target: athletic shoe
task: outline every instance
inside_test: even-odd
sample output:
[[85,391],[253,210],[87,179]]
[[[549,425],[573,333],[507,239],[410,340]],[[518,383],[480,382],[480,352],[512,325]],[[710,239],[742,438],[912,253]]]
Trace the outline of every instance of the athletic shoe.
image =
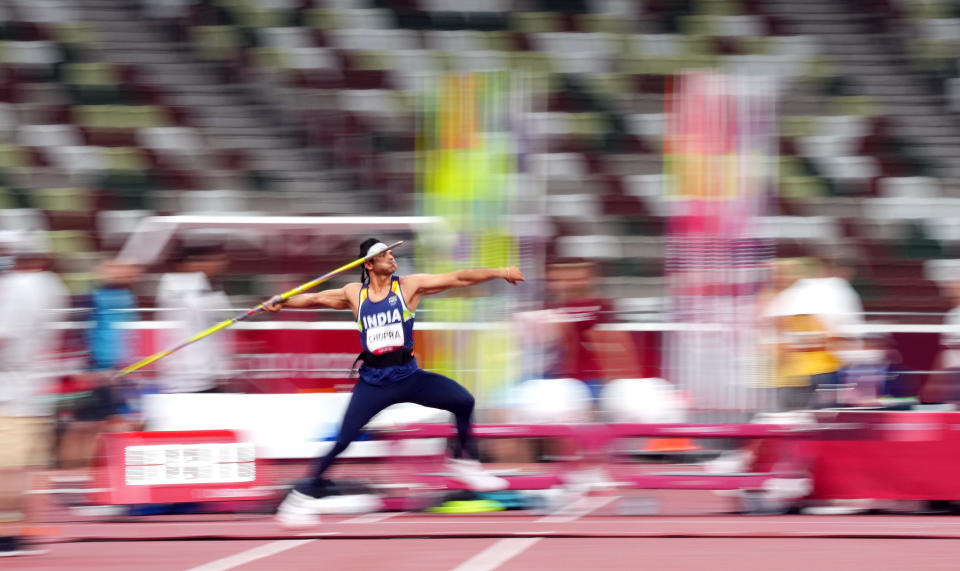
[[323,514],[355,515],[376,512],[382,508],[382,503],[379,497],[374,494],[350,494],[346,495],[334,495],[314,500],[312,498],[309,504],[314,513]]
[[275,519],[281,524],[288,527],[308,527],[320,524],[320,519],[317,515],[311,504],[317,500],[295,490],[291,490],[276,511]]
[[835,500],[829,501],[826,505],[810,506],[803,509],[801,513],[813,515],[844,515],[866,513],[872,506],[872,500],[852,499],[854,500]]
[[0,557],[7,557],[24,556],[45,554],[49,550],[35,548],[27,544],[20,537],[0,537]]
[[449,459],[448,465],[455,478],[464,483],[473,491],[488,492],[504,490],[509,487],[509,482],[502,478],[493,475],[483,469],[478,461],[474,460],[469,460]]
[[322,480],[318,483],[306,481],[300,483],[293,489],[300,495],[310,512],[317,515],[332,514],[348,515],[368,513],[378,511],[383,506],[380,499],[365,483],[348,480],[335,481],[327,480]]

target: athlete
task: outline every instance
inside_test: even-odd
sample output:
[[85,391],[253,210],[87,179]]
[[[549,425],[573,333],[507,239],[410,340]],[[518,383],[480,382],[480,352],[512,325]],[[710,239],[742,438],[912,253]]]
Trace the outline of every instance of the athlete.
[[285,301],[275,297],[265,304],[266,311],[277,312],[283,307],[298,308],[325,307],[335,309],[351,309],[356,317],[363,351],[358,359],[363,362],[335,444],[329,453],[318,461],[311,477],[297,484],[278,509],[277,518],[288,524],[309,524],[316,520],[312,506],[323,494],[329,483],[322,477],[334,460],[360,433],[365,424],[378,413],[393,404],[409,402],[448,411],[455,415],[460,454],[468,459],[450,459],[450,468],[458,478],[476,491],[493,491],[505,488],[508,482],[484,471],[478,461],[477,445],[471,433],[474,398],[464,387],[447,377],[420,369],[414,356],[413,328],[415,311],[423,296],[501,278],[514,285],[525,278],[516,267],[464,270],[443,274],[418,274],[401,277],[394,275],[398,267],[392,252],[379,240],[370,237],[360,245],[360,257],[371,257],[361,267],[361,282],[348,284],[341,288],[291,297]]

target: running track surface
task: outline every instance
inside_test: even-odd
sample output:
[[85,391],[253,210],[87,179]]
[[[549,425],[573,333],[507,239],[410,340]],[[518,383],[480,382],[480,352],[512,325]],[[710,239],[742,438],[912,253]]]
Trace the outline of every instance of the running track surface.
[[47,555],[3,560],[2,569],[63,570],[68,569],[220,571],[230,569],[327,569],[454,570],[458,571],[555,569],[801,570],[858,569],[902,571],[909,569],[960,569],[960,518],[945,516],[868,515],[826,516],[739,516],[712,514],[677,516],[618,516],[618,495],[581,497],[562,511],[545,514],[514,512],[468,515],[444,515],[421,513],[378,513],[356,516],[326,516],[318,527],[290,530],[261,515],[214,515],[158,516],[112,521],[61,521],[59,535],[46,539]]
[[574,569],[583,570],[629,569],[676,570],[825,570],[832,569],[890,571],[917,569],[956,570],[960,548],[955,540],[933,539],[829,539],[789,538],[745,539],[725,538],[530,538],[392,539],[349,540],[328,538],[316,539],[139,542],[110,544],[72,543],[53,545],[48,555],[6,560],[9,569],[63,570],[67,569],[146,570],[184,569],[193,571],[308,569],[377,569],[429,571],[438,570],[474,571],[498,569],[505,571]]
[[[415,512],[387,512],[353,516],[325,516],[317,527],[287,530],[265,514],[208,514],[101,519],[76,516],[46,496],[40,520],[58,533],[44,536],[46,555],[0,560],[0,570],[184,570],[199,571],[305,569],[357,569],[486,571],[618,569],[659,570],[843,570],[900,571],[917,569],[960,570],[960,518],[947,516],[886,515],[828,515],[750,516],[728,515],[734,506],[729,498],[698,491],[656,491],[634,492],[620,490],[612,494],[586,496],[566,503],[564,508],[544,514],[514,511],[467,515],[445,515]],[[657,499],[658,515],[623,516],[621,509],[636,494]]]

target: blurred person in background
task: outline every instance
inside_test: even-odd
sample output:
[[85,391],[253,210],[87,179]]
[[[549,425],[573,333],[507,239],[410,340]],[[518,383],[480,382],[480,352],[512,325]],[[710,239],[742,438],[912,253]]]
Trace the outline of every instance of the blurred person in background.
[[310,476],[295,487],[278,508],[277,515],[281,522],[292,525],[313,523],[316,512],[312,506],[328,491],[330,482],[323,477],[334,461],[359,435],[364,426],[377,414],[391,405],[408,402],[451,412],[455,417],[461,459],[450,458],[450,467],[455,476],[476,491],[495,491],[505,488],[508,482],[484,471],[480,466],[476,442],[471,433],[475,398],[462,386],[452,379],[420,369],[414,356],[413,335],[415,312],[423,296],[498,279],[514,284],[525,280],[517,267],[463,270],[445,274],[418,274],[401,277],[396,275],[398,266],[392,252],[379,240],[371,237],[360,244],[359,256],[371,258],[361,266],[361,281],[317,293],[296,295],[283,302],[278,296],[265,303],[266,311],[277,312],[283,307],[298,308],[327,307],[333,309],[351,309],[357,319],[363,351],[358,358],[363,364],[342,421],[334,448],[316,462]]
[[[585,405],[586,420],[600,421],[599,397],[606,383],[617,378],[640,378],[640,367],[633,342],[625,332],[599,330],[597,326],[608,321],[612,303],[596,294],[597,266],[592,262],[580,259],[556,259],[545,267],[545,309],[517,314],[518,326],[522,332],[520,350],[523,370],[520,385],[507,387],[503,393],[505,408],[497,413],[494,419],[504,422],[530,422],[527,398],[536,399],[535,395],[524,396],[530,381],[539,383],[538,379],[576,379],[587,388],[590,402]],[[500,461],[517,462],[533,461],[545,454],[574,459],[570,473],[583,487],[604,483],[604,475],[591,464],[592,452],[584,449],[580,441],[554,439],[496,439],[482,444]],[[554,422],[566,422],[561,417]]]
[[22,234],[13,246],[14,268],[0,277],[0,372],[0,505],[0,556],[36,553],[26,546],[21,535],[29,514],[25,493],[31,485],[30,468],[48,465],[52,426],[52,391],[59,373],[53,359],[60,348],[61,333],[55,326],[69,307],[70,295],[60,278],[49,270],[48,247],[45,234],[37,231]]
[[775,380],[778,410],[785,411],[804,409],[814,405],[814,395],[818,385],[840,385],[839,371],[843,363],[834,353],[832,325],[836,324],[835,305],[821,297],[829,285],[818,282],[820,272],[817,264],[811,260],[799,260],[781,260],[774,264],[774,288],[777,292],[769,297],[763,314],[776,331]]
[[[158,286],[156,303],[175,324],[173,328],[164,330],[160,337],[162,347],[166,348],[214,325],[224,318],[223,310],[230,309],[229,299],[222,290],[215,288],[218,277],[226,271],[228,264],[227,257],[219,245],[190,245],[182,247],[177,257],[175,271],[163,275]],[[226,331],[193,344],[157,362],[159,391],[165,393],[198,393],[219,391],[223,380],[227,378],[232,335]]]
[[[766,314],[774,320],[778,343],[776,374],[778,410],[788,411],[853,404],[862,398],[876,399],[877,393],[885,390],[872,378],[860,377],[862,394],[846,390],[858,387],[846,384],[842,370],[864,356],[859,328],[863,321],[862,306],[858,295],[850,284],[850,265],[813,259],[802,259],[779,262],[778,271],[783,273],[774,280],[781,286],[792,283],[772,298]],[[855,513],[869,508],[871,502],[858,500],[840,500],[807,509],[826,513]],[[796,459],[801,455],[789,454],[788,458]],[[844,350],[850,362],[844,363]]]
[[775,409],[780,410],[780,381],[777,371],[781,351],[778,315],[780,309],[785,303],[786,293],[800,277],[802,273],[802,267],[796,259],[777,259],[767,263],[768,278],[765,285],[757,293],[756,302],[758,310],[758,327],[760,331],[760,347],[758,352],[762,369],[773,372],[768,384],[775,392]]
[[[827,347],[841,363],[841,370],[856,365],[853,370],[859,377],[859,382],[854,382],[858,378],[841,373],[814,378],[813,385],[818,394],[816,400],[817,406],[838,406],[842,404],[862,403],[869,394],[874,394],[870,402],[874,403],[882,394],[884,383],[873,377],[869,371],[874,367],[882,364],[888,356],[881,351],[868,350],[864,346],[862,328],[865,322],[861,298],[850,282],[855,276],[855,262],[841,257],[823,257],[813,261],[814,278],[801,280],[801,286],[811,290],[806,292],[806,297],[810,300],[811,308],[824,324],[828,332]],[[872,339],[870,344],[875,344],[880,340]]]
[[[594,262],[580,259],[558,259],[546,267],[546,304],[550,325],[555,331],[550,340],[554,345],[546,349],[548,355],[553,357],[546,372],[546,377],[578,379],[588,387],[592,400],[594,421],[602,421],[598,409],[600,396],[606,383],[616,378],[639,377],[639,368],[633,344],[625,332],[599,330],[597,326],[609,321],[613,310],[611,301],[598,295],[596,289],[598,267]],[[565,477],[568,488],[578,491],[587,491],[592,488],[606,485],[609,479],[602,467],[605,459],[601,450],[593,450],[589,442],[571,441],[545,442],[547,446],[558,445],[561,456],[575,459]]]
[[[813,392],[808,375],[801,375],[789,370],[784,364],[802,357],[794,343],[791,319],[796,311],[803,311],[793,301],[798,283],[809,276],[809,270],[803,260],[795,258],[781,258],[769,262],[766,267],[769,276],[765,286],[757,293],[756,302],[759,312],[757,320],[761,336],[759,352],[762,370],[772,371],[770,386],[775,390],[773,407],[777,412],[760,412],[752,422],[791,422],[792,414],[783,411],[806,408],[812,399]],[[709,473],[733,474],[751,471],[759,465],[769,464],[766,459],[780,450],[780,443],[764,439],[752,439],[738,442],[738,448],[706,463],[705,470]],[[717,491],[720,495],[740,496],[740,492]]]
[[598,397],[603,384],[599,352],[600,345],[595,338],[595,326],[605,320],[610,308],[609,302],[594,296],[595,264],[581,260],[560,260],[548,265],[546,271],[546,305],[558,333],[554,339],[558,346],[549,348],[547,353],[554,357],[547,371],[547,376],[574,378],[584,382],[588,387],[594,400]]
[[84,331],[90,369],[75,377],[74,387],[81,394],[58,413],[59,466],[67,468],[87,467],[92,459],[97,436],[112,424],[117,428],[126,427],[120,422],[121,416],[130,412],[125,398],[133,396],[129,377],[114,379],[111,372],[131,363],[134,357],[133,337],[128,330],[121,327],[120,323],[137,320],[137,300],[131,287],[143,270],[139,265],[115,260],[107,260],[98,267],[99,282],[90,296],[90,326]]
[[131,288],[143,270],[139,265],[117,260],[108,260],[99,266],[99,282],[91,296],[91,318],[92,326],[86,330],[86,338],[92,369],[97,370],[117,369],[129,364],[134,356],[133,339],[128,331],[120,327],[120,323],[137,320],[137,297]]
[[553,357],[548,365],[547,376],[575,378],[587,384],[594,399],[598,398],[605,382],[613,378],[634,376],[638,369],[635,353],[630,339],[622,332],[600,331],[597,326],[608,321],[612,310],[611,301],[596,294],[596,263],[583,260],[559,260],[548,265],[546,273],[547,308],[557,332],[550,339],[557,344],[546,351]]

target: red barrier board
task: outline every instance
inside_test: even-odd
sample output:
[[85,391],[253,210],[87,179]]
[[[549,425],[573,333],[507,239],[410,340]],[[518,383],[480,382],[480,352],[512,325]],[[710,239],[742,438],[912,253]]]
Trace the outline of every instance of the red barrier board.
[[861,426],[856,437],[847,436],[836,439],[825,438],[812,442],[814,498],[824,499],[959,500],[960,494],[960,412],[902,412],[850,411],[834,413],[821,412],[820,417],[828,417],[831,422],[857,423]]
[[107,433],[100,436],[99,443],[98,465],[95,472],[96,502],[105,505],[225,501],[261,499],[269,495],[262,485],[262,472],[258,467],[253,444],[242,440],[237,432],[229,430],[208,431]]

